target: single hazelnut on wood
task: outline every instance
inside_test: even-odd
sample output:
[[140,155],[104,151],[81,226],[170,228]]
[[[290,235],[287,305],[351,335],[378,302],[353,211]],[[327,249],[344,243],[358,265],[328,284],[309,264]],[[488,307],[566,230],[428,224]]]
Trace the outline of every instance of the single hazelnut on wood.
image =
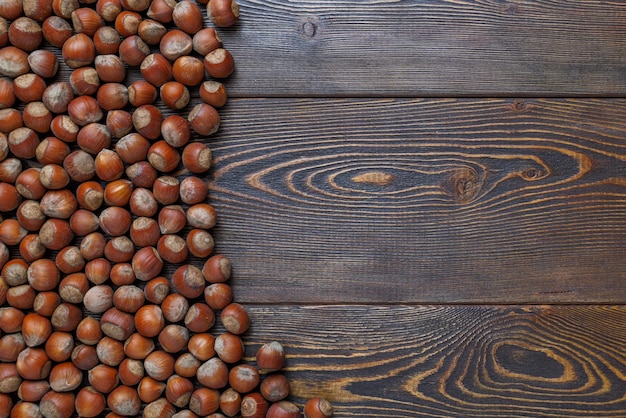
[[207,7],[208,18],[218,27],[226,27],[234,25],[237,21],[239,16],[239,6],[235,0],[209,0]]
[[285,352],[283,346],[277,341],[272,341],[272,342],[264,344],[259,348],[256,354],[257,367],[265,372],[270,372],[277,371],[283,368],[285,360]]
[[331,404],[325,399],[320,397],[314,397],[306,402],[304,409],[304,418],[328,418],[333,416],[333,408]]

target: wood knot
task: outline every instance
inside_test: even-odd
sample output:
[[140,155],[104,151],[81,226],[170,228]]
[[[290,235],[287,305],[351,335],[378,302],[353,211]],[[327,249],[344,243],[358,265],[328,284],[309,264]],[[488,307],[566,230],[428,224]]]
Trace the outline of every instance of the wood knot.
[[385,186],[390,184],[393,180],[393,175],[379,171],[371,171],[354,176],[350,179],[355,183],[363,183],[372,184],[380,186]]
[[299,31],[304,37],[309,39],[313,38],[317,35],[318,29],[318,24],[317,19],[313,17],[309,17],[300,25]]
[[529,380],[540,379],[562,379],[566,373],[566,369],[564,365],[554,353],[540,348],[529,346],[525,347],[514,343],[510,344],[504,343],[497,348],[494,354],[495,360],[500,367],[500,371],[505,375],[515,375],[519,377],[524,376]]
[[468,203],[474,200],[478,195],[482,187],[483,180],[479,178],[478,172],[471,168],[463,168],[453,172],[448,179],[444,187],[450,195],[452,195],[457,202],[462,203]]
[[516,100],[508,107],[514,112],[522,112],[526,111],[530,109],[530,104],[523,100]]

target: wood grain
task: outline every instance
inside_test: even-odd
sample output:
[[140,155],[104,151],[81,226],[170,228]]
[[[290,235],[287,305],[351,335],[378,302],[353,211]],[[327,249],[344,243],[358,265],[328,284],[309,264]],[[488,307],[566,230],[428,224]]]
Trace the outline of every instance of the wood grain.
[[499,307],[471,306],[352,306],[250,306],[254,326],[245,340],[252,357],[259,344],[275,339],[284,343],[288,357],[285,371],[290,380],[294,399],[300,403],[314,395],[326,397],[333,403],[337,417],[609,417],[626,416],[625,384],[626,360],[623,349],[626,342],[626,328],[623,320],[626,310],[625,306],[521,306]]
[[626,100],[581,100],[443,99],[439,100],[359,99],[334,100],[250,99],[232,101],[224,111],[221,132],[210,141],[214,154],[210,198],[220,215],[216,236],[217,248],[234,259],[237,296],[244,301],[315,303],[519,303],[576,302],[621,303],[626,293],[624,247],[626,240]]
[[241,18],[239,24],[223,31],[224,45],[232,50],[237,60],[237,71],[231,82],[231,94],[242,97],[257,96],[261,97],[294,96],[301,97],[342,96],[425,97],[494,96],[505,97],[534,96],[623,96],[626,91],[626,8],[623,3],[606,1],[494,0],[480,1],[414,0],[358,1],[305,0],[296,2],[285,0],[241,0]]

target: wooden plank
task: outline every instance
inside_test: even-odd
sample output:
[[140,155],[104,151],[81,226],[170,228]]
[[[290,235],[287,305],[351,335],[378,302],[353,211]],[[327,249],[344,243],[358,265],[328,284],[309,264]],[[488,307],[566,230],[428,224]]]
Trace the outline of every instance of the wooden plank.
[[626,343],[625,306],[523,306],[501,307],[464,306],[352,306],[250,306],[253,329],[244,339],[252,356],[261,343],[276,340],[282,342],[288,356],[285,372],[291,383],[294,401],[300,403],[314,396],[323,396],[332,402],[338,417],[611,417],[626,416],[626,359],[623,348]]
[[244,301],[315,303],[337,302],[506,303],[584,302],[617,303],[625,301],[626,291],[624,252],[626,236],[626,100],[404,100],[234,99],[224,111],[221,131],[211,140],[215,162],[210,181],[210,198],[220,214],[216,235],[217,249],[233,258],[237,296]]
[[468,96],[559,96],[598,95],[623,96],[626,92],[626,10],[622,2],[557,1],[535,0],[522,2],[500,1],[462,1],[429,0],[359,1],[305,0],[296,2],[285,0],[241,0],[241,22],[233,28],[221,30],[225,46],[232,50],[237,62],[237,71],[231,83],[231,94],[238,96],[410,96],[414,97],[433,96],[445,97]]

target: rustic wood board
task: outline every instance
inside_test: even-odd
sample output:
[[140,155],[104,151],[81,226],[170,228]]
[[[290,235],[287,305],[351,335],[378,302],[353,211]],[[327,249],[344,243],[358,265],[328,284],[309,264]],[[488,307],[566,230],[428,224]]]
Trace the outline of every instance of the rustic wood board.
[[218,249],[233,258],[237,298],[245,302],[352,303],[557,303],[621,303],[626,295],[624,248],[626,241],[626,100],[398,99],[236,99],[224,110],[221,131],[211,142],[216,163],[211,172],[210,197],[220,216],[216,234]]
[[324,396],[333,403],[337,417],[609,417],[626,416],[625,384],[626,356],[623,349],[626,344],[626,326],[623,320],[626,310],[623,306],[395,306],[350,305],[346,306],[249,306],[254,325],[247,337],[249,352],[262,343],[277,339],[284,343],[288,357],[285,371],[291,382],[294,399],[301,402],[314,395]]
[[471,96],[619,96],[626,94],[626,7],[622,2],[594,1],[471,1],[419,0],[357,1],[305,0],[296,2],[285,0],[240,0],[242,18],[237,26],[223,32],[224,42],[237,59],[237,72],[229,84],[233,95],[246,97],[291,96],[305,97],[322,96],[439,96],[448,97]]

